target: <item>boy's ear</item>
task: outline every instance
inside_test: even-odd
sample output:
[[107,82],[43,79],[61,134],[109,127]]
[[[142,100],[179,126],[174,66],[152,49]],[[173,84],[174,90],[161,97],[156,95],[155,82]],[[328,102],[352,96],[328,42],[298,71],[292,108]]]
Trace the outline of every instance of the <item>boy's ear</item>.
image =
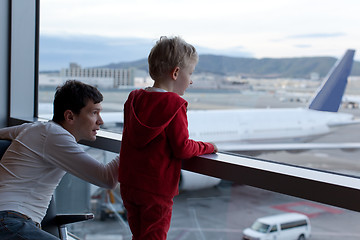
[[172,79],[175,80],[176,80],[179,74],[180,68],[179,67],[175,67],[172,72]]

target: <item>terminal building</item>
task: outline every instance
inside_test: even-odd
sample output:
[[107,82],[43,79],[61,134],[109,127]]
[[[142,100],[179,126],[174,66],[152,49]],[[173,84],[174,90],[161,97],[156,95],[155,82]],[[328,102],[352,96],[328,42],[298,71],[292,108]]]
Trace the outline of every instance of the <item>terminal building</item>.
[[61,69],[60,78],[67,79],[73,79],[86,82],[86,83],[102,88],[117,88],[127,86],[134,86],[134,68],[124,69],[98,68],[83,68],[76,63],[70,63],[69,68]]

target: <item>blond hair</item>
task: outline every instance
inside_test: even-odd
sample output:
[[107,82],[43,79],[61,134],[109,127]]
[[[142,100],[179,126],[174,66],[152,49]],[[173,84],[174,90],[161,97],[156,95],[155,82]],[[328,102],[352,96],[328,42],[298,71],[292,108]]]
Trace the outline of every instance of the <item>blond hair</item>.
[[185,67],[192,61],[198,62],[198,55],[195,48],[190,44],[186,43],[184,40],[179,37],[173,37],[169,38],[163,35],[156,43],[150,52],[148,57],[149,71],[150,76],[155,80],[162,77],[166,74],[170,73],[177,67]]

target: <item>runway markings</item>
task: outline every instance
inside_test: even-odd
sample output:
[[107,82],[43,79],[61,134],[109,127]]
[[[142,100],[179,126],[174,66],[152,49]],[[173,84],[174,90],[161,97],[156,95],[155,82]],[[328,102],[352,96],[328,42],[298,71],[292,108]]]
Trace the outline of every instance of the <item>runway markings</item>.
[[310,218],[314,218],[323,213],[327,213],[338,214],[342,213],[343,211],[335,207],[327,206],[324,205],[311,202],[304,201],[300,201],[298,202],[294,202],[277,205],[271,207],[285,212],[295,212],[300,213],[306,215]]

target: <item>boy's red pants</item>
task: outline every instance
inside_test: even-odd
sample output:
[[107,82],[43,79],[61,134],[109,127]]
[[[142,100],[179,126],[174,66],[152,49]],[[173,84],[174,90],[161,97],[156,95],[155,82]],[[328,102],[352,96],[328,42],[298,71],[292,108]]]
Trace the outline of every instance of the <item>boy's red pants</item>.
[[172,198],[167,198],[162,196],[139,190],[121,184],[121,194],[125,208],[126,208],[128,221],[131,231],[133,235],[132,240],[166,240],[168,229],[169,231],[172,212],[173,201]]

